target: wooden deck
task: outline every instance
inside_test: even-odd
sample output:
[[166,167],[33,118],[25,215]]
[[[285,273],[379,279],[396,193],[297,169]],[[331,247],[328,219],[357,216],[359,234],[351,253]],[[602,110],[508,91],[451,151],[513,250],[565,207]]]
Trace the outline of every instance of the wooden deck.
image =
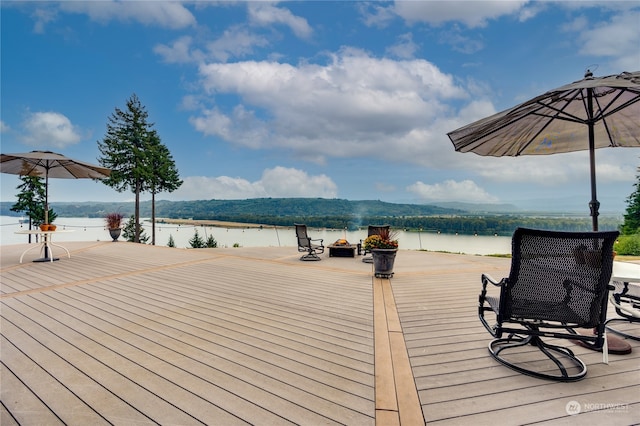
[[[477,299],[482,271],[500,278],[508,273],[509,259],[400,250],[393,280],[373,279],[370,265],[357,258],[330,258],[326,252],[321,262],[301,262],[295,248],[174,249],[119,242],[65,243],[72,256],[52,263],[17,262],[26,245],[1,246],[0,329],[0,425],[101,424],[322,425],[511,424],[631,424],[640,422],[640,344],[632,340],[633,354],[622,356],[611,355],[606,366],[600,354],[573,346],[590,368],[586,379],[575,383],[554,383],[521,375],[494,362],[486,350],[490,337],[477,319]],[[567,406],[582,410],[579,415],[569,415]]]

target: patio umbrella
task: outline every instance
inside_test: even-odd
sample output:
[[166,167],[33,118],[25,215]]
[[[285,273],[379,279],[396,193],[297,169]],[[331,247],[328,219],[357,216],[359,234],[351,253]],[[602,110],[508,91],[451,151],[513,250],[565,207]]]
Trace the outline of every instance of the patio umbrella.
[[76,179],[85,178],[100,179],[109,177],[112,170],[69,158],[63,155],[48,151],[32,151],[27,153],[5,154],[0,154],[0,172],[25,176],[36,176],[45,178],[45,223],[48,223],[48,178],[54,178]]
[[583,79],[547,92],[512,108],[480,120],[448,133],[456,151],[474,153],[485,156],[545,155],[585,150],[590,151],[591,199],[589,203],[594,231],[598,230],[598,215],[599,205],[596,188],[595,149],[606,147],[640,147],[640,71],[595,78],[589,70]]

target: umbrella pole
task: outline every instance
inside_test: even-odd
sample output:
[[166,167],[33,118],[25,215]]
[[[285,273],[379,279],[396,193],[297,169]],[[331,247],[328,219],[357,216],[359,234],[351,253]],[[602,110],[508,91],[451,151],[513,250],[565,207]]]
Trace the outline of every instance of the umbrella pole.
[[595,138],[594,133],[593,110],[593,89],[587,89],[588,124],[589,151],[590,159],[591,195],[591,200],[589,204],[592,220],[593,232],[598,231],[598,222],[599,208],[600,204],[597,199],[595,163]]
[[44,222],[46,224],[48,224],[48,197],[48,168],[47,171],[45,175],[45,203]]
[[[48,173],[49,169],[47,167],[45,175],[45,202],[44,223],[47,224],[49,223],[48,216],[48,209],[49,211],[48,204]],[[48,260],[49,259],[48,246],[48,241],[45,240],[49,237],[47,235],[43,235],[43,238],[45,238],[44,251],[44,260]]]

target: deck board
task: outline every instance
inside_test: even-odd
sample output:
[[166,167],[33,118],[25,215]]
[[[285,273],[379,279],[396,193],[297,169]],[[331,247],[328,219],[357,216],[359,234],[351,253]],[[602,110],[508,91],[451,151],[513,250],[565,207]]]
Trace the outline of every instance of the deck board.
[[[174,249],[125,243],[70,243],[71,256],[49,264],[16,262],[26,245],[1,247],[0,324],[0,422],[4,424],[282,424],[413,425],[425,419],[428,424],[494,424],[498,417],[501,424],[543,423],[548,424],[632,424],[640,419],[640,342],[632,341],[634,352],[626,356],[609,355],[610,365],[603,364],[601,354],[574,347],[589,367],[586,379],[575,383],[555,383],[524,376],[496,363],[486,351],[490,336],[477,320],[477,298],[483,271],[499,278],[508,273],[509,259],[402,250],[398,255],[393,280],[372,279],[371,266],[357,259],[323,257],[321,262],[301,262],[295,248]],[[585,407],[578,417],[569,415],[565,407],[574,400]],[[625,409],[615,411],[593,408],[606,403],[623,404]],[[638,333],[638,325],[621,324],[617,327]],[[411,411],[410,398],[417,398],[418,413]],[[380,392],[393,386],[401,386],[388,396]],[[523,356],[532,356],[534,349],[525,348]],[[384,326],[386,339],[377,333]],[[384,383],[375,380],[382,373]],[[375,309],[384,313],[380,320]]]
[[[632,341],[634,353],[624,356],[609,355],[609,365],[602,364],[602,354],[572,345],[572,349],[588,364],[587,379],[573,383],[556,383],[521,375],[495,362],[488,354],[487,347],[491,337],[477,320],[477,300],[480,289],[480,275],[475,267],[471,272],[461,271],[455,275],[448,271],[424,272],[422,279],[416,274],[407,277],[397,274],[393,281],[394,293],[426,422],[430,424],[491,424],[500,418],[500,424],[544,423],[557,424],[572,424],[579,419],[586,424],[603,424],[613,422],[619,424],[634,423],[640,419],[640,344]],[[617,403],[626,405],[626,410],[611,412],[604,410],[585,412],[574,418],[567,413],[566,406],[570,401],[577,401],[581,404],[598,403]],[[500,277],[508,275],[509,260],[504,259],[502,267],[495,258],[486,268],[493,276]],[[535,348],[524,348],[524,358],[537,355]]]

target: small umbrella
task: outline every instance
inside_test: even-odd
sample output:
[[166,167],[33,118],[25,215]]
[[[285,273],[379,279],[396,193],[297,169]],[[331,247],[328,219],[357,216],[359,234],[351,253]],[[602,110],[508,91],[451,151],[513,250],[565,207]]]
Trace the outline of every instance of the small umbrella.
[[0,154],[0,172],[25,176],[37,176],[45,178],[45,222],[48,223],[48,177],[55,178],[74,179],[87,178],[100,179],[109,177],[112,170],[69,158],[63,155],[48,151],[32,151],[27,153],[5,154]]
[[599,204],[596,191],[595,149],[605,147],[640,147],[640,71],[595,78],[589,70],[583,79],[547,92],[512,108],[480,120],[448,133],[456,151],[474,153],[485,156],[545,155],[585,150],[590,151],[591,196],[590,207],[594,231],[598,230],[598,214]]

